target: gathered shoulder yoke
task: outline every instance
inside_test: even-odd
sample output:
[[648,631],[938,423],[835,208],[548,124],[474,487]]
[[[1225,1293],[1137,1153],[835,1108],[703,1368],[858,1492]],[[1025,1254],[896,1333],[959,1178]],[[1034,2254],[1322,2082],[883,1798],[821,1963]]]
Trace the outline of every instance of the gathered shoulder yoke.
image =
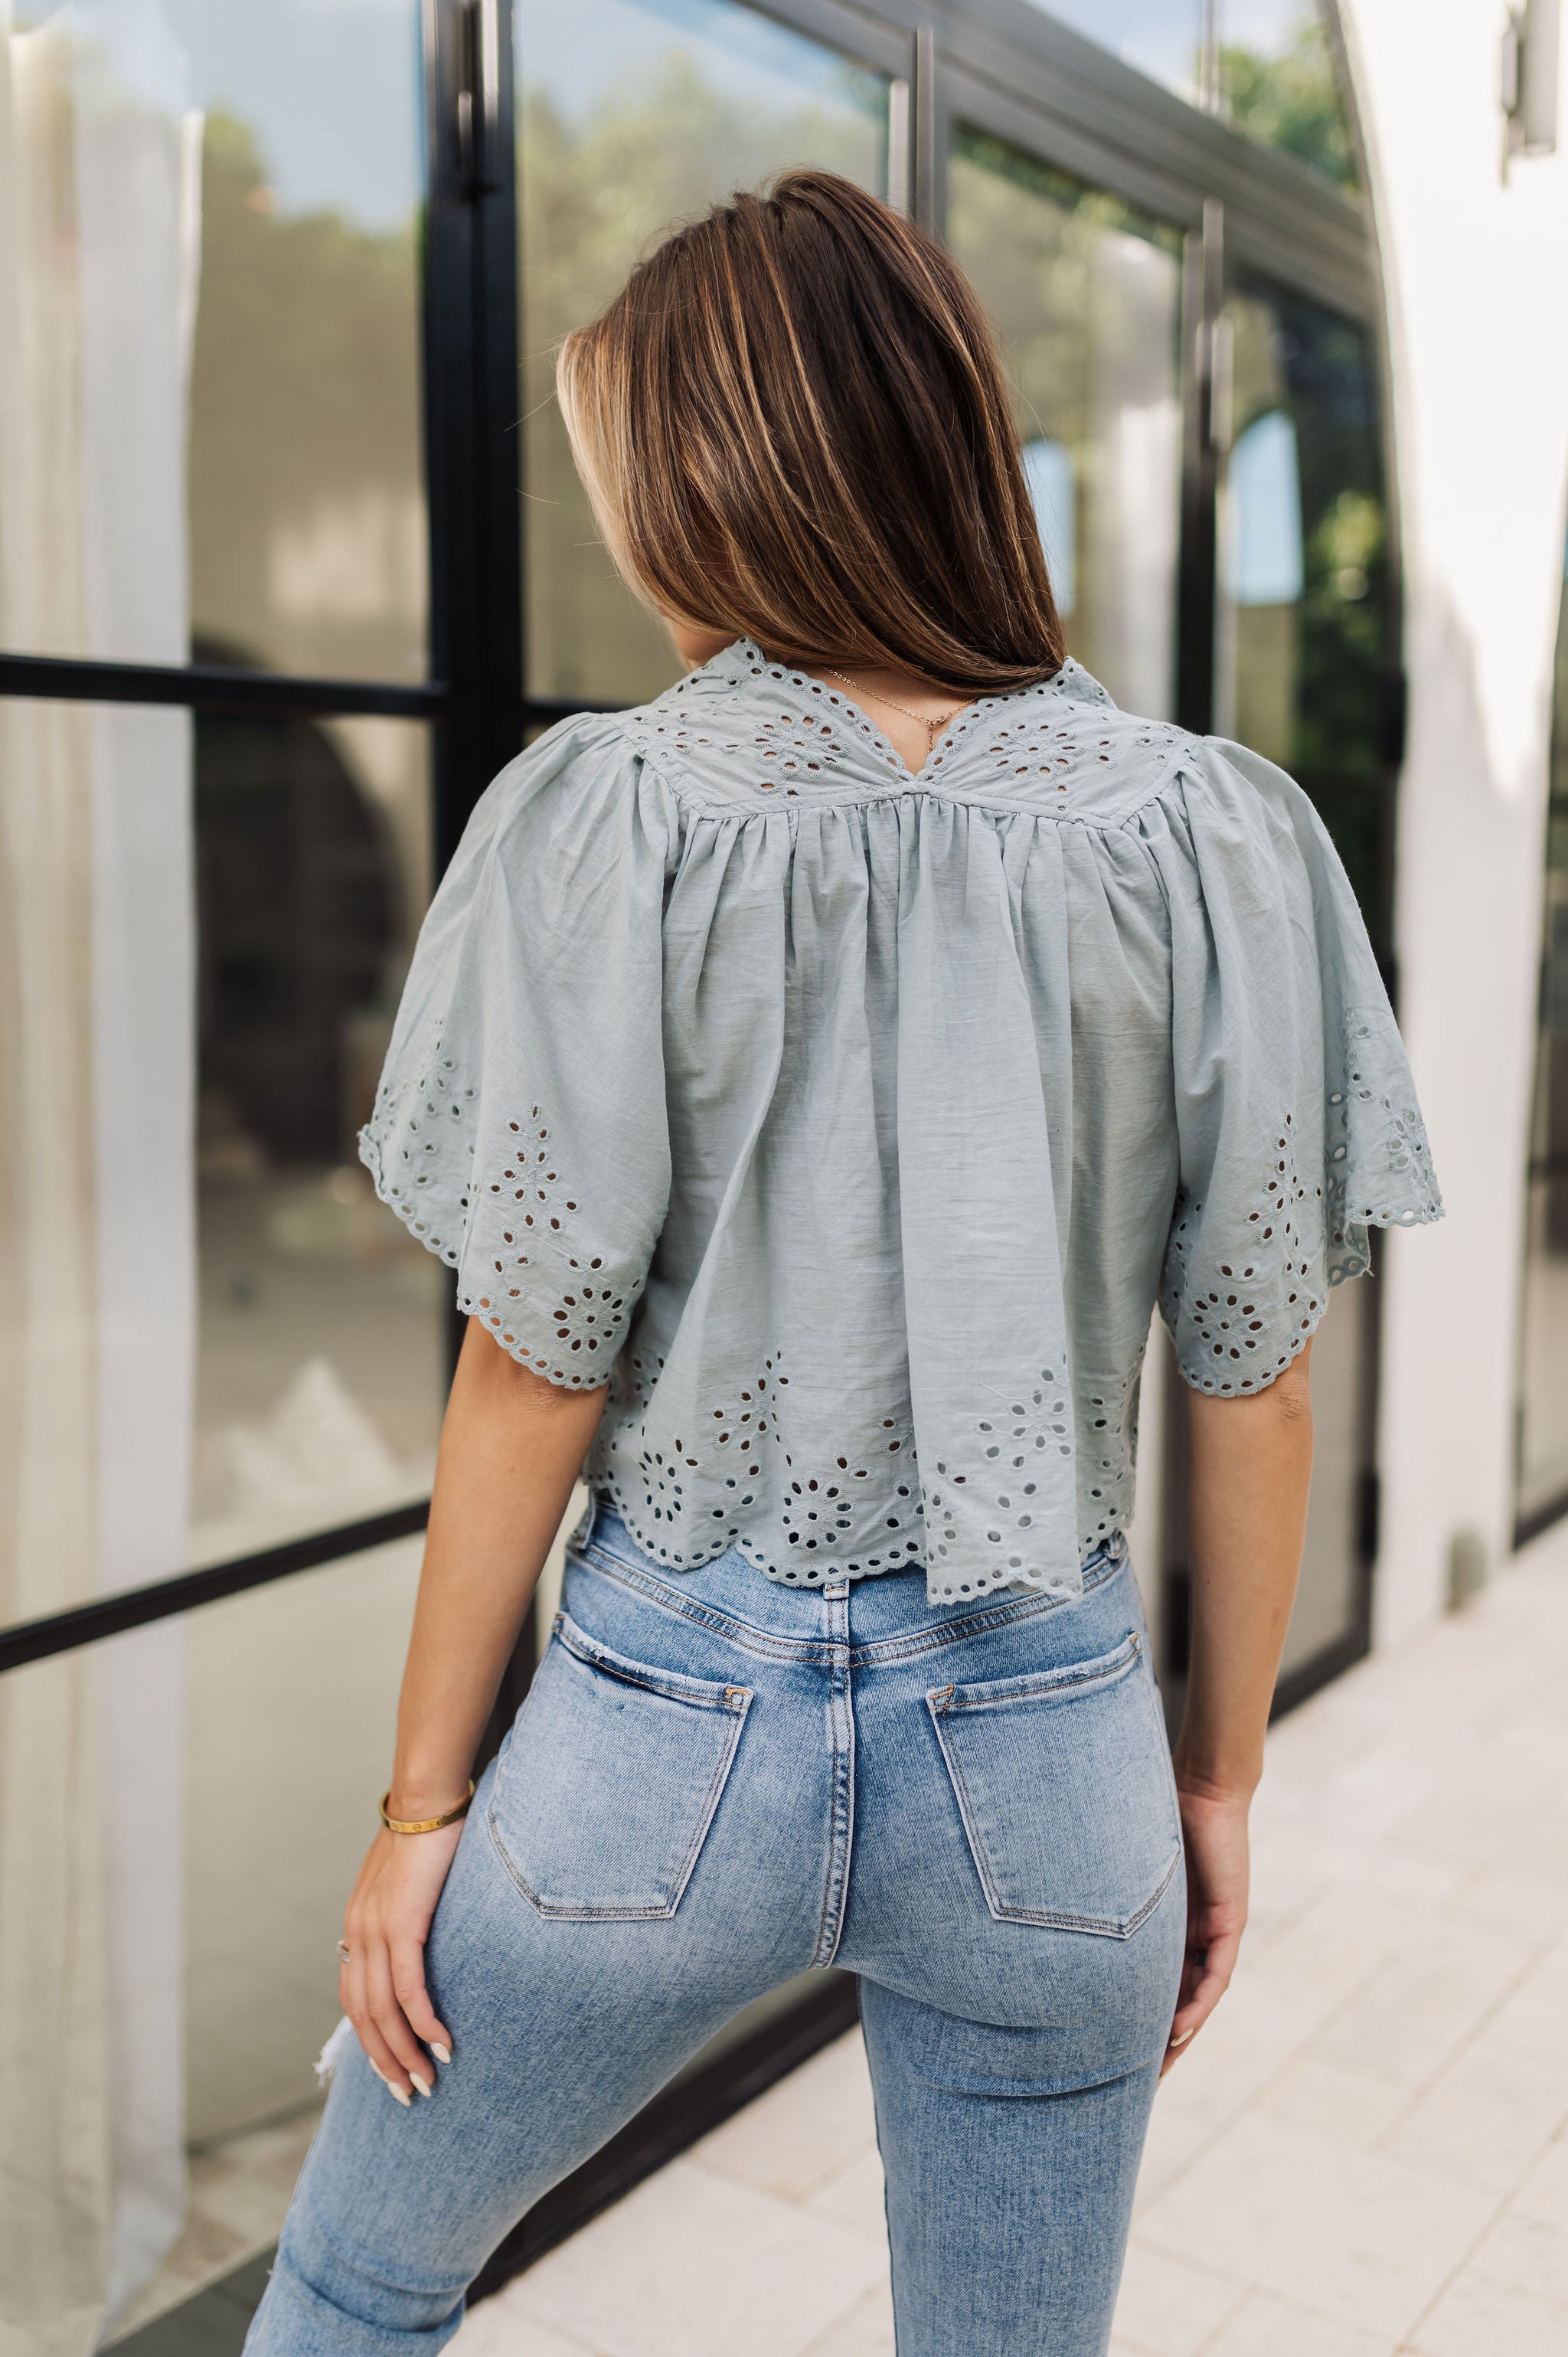
[[852,701],[741,641],[645,708],[563,722],[519,757],[483,797],[424,922],[362,1153],[382,1198],[457,1274],[458,1301],[519,1361],[560,1385],[610,1388],[587,1470],[650,1555],[678,1571],[736,1546],[771,1577],[805,1585],[924,1565],[933,1602],[1012,1588],[1077,1594],[1083,1556],[1123,1530],[1132,1511],[1138,1377],[1156,1299],[1188,1384],[1221,1395],[1261,1391],[1302,1351],[1337,1284],[1368,1267],[1368,1226],[1434,1221],[1442,1211],[1409,1070],[1354,896],[1312,803],[1283,773],[1241,748],[1124,715],[1074,662],[1045,685],[976,703],[947,731],[917,779]]

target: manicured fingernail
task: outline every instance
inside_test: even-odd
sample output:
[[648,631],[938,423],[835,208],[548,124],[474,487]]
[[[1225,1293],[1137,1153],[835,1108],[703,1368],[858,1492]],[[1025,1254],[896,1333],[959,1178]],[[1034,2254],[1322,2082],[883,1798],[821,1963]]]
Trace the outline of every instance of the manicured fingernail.
[[1169,2043],[1173,2049],[1182,2047],[1195,2033],[1195,2029],[1189,2029],[1172,2038]]
[[432,2040],[431,2050],[438,2061],[445,2065],[451,2065],[452,2056],[449,2048],[442,2042]]
[[433,2086],[420,2073],[411,2071],[410,2076],[413,2086],[421,2095],[428,2099],[432,2097],[434,2093]]
[[389,2080],[382,2080],[388,2091],[397,2103],[404,2108],[411,2108],[412,2099],[408,2091]]
[[384,2086],[390,2083],[387,2079],[371,2059],[367,2056],[367,2062],[372,2072]]

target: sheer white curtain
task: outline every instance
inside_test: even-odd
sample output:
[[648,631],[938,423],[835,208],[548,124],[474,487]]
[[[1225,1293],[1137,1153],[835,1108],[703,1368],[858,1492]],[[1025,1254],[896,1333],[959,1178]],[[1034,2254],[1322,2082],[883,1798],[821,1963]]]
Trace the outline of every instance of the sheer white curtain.
[[[186,1548],[193,1333],[193,913],[189,720],[178,712],[0,699],[0,1618],[34,1617],[178,1567]],[[88,2352],[177,2233],[184,2202],[180,1986],[184,1632],[175,1622],[13,1674],[0,1687],[0,2353]],[[180,662],[187,654],[185,495],[186,393],[198,254],[199,125],[187,110],[179,51],[144,0],[90,0],[22,33],[0,0],[0,643],[8,649]]]

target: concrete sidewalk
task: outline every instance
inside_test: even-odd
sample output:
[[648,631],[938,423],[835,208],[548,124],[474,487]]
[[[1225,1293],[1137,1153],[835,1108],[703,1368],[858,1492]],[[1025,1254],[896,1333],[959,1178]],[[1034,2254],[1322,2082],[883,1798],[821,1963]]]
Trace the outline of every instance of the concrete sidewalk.
[[[1520,1558],[1470,1609],[1349,1674],[1275,1729],[1257,1811],[1254,1910],[1238,1984],[1157,2100],[1112,2352],[1124,2357],[1561,2357],[1568,2348],[1568,1534],[1557,1530]],[[890,2357],[893,2341],[870,2093],[858,2036],[819,2057],[470,2315],[452,2357]]]

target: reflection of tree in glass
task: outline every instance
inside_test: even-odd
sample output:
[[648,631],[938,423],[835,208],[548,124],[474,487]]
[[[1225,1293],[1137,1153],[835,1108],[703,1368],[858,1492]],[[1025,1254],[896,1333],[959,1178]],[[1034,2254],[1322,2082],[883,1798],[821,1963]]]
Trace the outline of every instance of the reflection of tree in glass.
[[1222,102],[1231,120],[1258,142],[1288,151],[1346,188],[1358,183],[1354,150],[1338,82],[1336,58],[1326,24],[1316,7],[1306,8],[1285,50],[1271,57],[1234,44],[1220,47],[1218,70]]
[[1305,772],[1350,779],[1372,779],[1383,768],[1383,715],[1388,651],[1388,554],[1378,410],[1368,337],[1359,327],[1298,297],[1261,290],[1232,296],[1226,307],[1232,328],[1234,418],[1237,436],[1268,409],[1283,408],[1294,426],[1300,477],[1304,584],[1299,608],[1278,609],[1288,636],[1264,623],[1264,608],[1238,616],[1238,726],[1245,735],[1249,712],[1269,711],[1273,701],[1264,668],[1293,665],[1285,738],[1260,748]]
[[[1013,389],[1015,424],[1024,442],[1043,436],[1070,456],[1072,518],[1042,518],[1048,547],[1058,532],[1078,554],[1071,612],[1066,619],[1069,648],[1118,694],[1149,695],[1148,665],[1130,641],[1135,603],[1144,636],[1170,587],[1155,582],[1151,601],[1134,597],[1133,578],[1155,565],[1163,524],[1153,507],[1167,497],[1172,557],[1175,539],[1176,337],[1179,287],[1179,237],[1108,193],[1088,188],[998,141],[962,126],[956,135],[949,180],[949,239],[998,329]],[[1130,510],[1142,507],[1142,520],[1132,547]]]
[[288,218],[275,210],[263,160],[247,126],[220,113],[207,118],[203,162],[202,263],[194,349],[190,457],[193,613],[198,629],[244,648],[253,661],[274,667],[415,676],[424,671],[424,560],[419,405],[418,285],[415,226],[378,237],[328,211]]
[[880,189],[885,175],[886,85],[844,66],[837,92],[774,106],[746,103],[709,84],[695,56],[677,48],[655,76],[603,95],[585,120],[573,120],[541,89],[526,92],[521,112],[520,177],[524,355],[522,404],[527,427],[525,531],[528,547],[530,681],[535,692],[628,701],[657,693],[678,671],[664,636],[621,587],[597,539],[553,396],[554,350],[564,333],[596,316],[668,227],[696,216],[739,188],[755,187],[787,165],[811,163]]
[[1141,376],[1146,398],[1156,401],[1169,389],[1171,361],[1169,346],[1148,339],[1146,317],[1121,297],[1120,281],[1107,278],[1109,251],[1128,237],[1176,254],[1179,240],[1110,194],[1085,187],[983,135],[960,130],[950,180],[950,240],[1001,332],[1016,392],[1015,416],[1021,436],[1046,434],[1073,446],[1089,440],[1095,422],[1096,387],[1109,378],[1121,389]]

